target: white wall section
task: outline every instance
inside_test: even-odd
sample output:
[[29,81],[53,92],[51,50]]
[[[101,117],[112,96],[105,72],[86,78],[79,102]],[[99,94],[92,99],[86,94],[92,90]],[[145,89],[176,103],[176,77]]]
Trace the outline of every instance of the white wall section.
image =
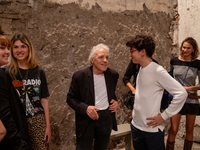
[[178,9],[180,17],[179,26],[179,46],[181,43],[185,38],[190,36],[196,39],[199,45],[200,43],[200,25],[199,27],[200,21],[200,1],[198,0],[178,0]]

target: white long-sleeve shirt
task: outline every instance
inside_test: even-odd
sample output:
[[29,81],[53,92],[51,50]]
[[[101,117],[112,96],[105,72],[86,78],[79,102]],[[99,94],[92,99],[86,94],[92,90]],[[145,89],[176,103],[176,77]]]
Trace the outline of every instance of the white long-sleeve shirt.
[[149,65],[143,68],[141,67],[137,77],[136,84],[136,89],[135,98],[134,109],[132,118],[132,125],[139,129],[143,131],[150,132],[158,132],[159,128],[162,132],[164,129],[164,123],[154,128],[150,127],[149,128],[146,124],[150,121],[145,118],[156,116],[160,113],[160,109],[161,101],[164,89],[165,89],[170,93],[173,95],[173,99],[171,103],[167,109],[165,109],[165,111],[161,113],[162,118],[165,120],[171,117],[179,112],[183,106],[187,96],[187,93],[180,83],[178,83],[175,79],[171,77],[165,69],[161,66],[153,62],[152,61]]

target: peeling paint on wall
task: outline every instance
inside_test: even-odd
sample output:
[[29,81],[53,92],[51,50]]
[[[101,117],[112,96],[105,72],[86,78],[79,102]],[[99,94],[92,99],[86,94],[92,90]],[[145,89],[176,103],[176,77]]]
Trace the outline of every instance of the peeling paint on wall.
[[170,14],[172,12],[173,6],[176,1],[172,0],[113,0],[115,1],[107,0],[49,0],[47,1],[58,3],[62,5],[64,4],[68,4],[74,2],[80,6],[89,10],[90,9],[97,4],[101,7],[103,11],[108,11],[121,12],[127,10],[136,10],[138,11],[143,10],[143,4],[145,4],[151,12],[157,12],[161,11],[162,12],[168,13]]

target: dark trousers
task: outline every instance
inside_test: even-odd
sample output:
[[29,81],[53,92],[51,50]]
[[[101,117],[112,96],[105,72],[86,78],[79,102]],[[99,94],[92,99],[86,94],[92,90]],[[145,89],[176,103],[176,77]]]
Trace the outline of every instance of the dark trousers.
[[[76,150],[91,150],[93,146],[95,150],[107,150],[107,149],[109,142],[111,132],[112,128],[112,124],[111,113],[109,110],[100,110],[102,111],[97,111],[99,116],[99,119],[97,120],[91,120],[84,134],[79,138],[77,138],[77,145]],[[93,145],[93,141],[94,141],[94,145]]]
[[133,142],[133,146],[135,150],[165,150],[164,137],[164,130],[163,133],[160,129],[158,132],[148,132],[142,131],[136,128],[131,124],[132,138]]

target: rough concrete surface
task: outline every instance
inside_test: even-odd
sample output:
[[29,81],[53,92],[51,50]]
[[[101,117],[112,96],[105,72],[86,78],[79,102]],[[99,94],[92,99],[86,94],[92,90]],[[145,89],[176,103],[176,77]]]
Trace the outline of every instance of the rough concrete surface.
[[[120,124],[130,122],[131,116],[131,111],[126,108],[123,104],[123,100],[128,90],[122,83],[122,78],[125,72],[125,69],[130,61],[129,56],[129,50],[125,45],[126,41],[137,34],[147,34],[153,36],[156,42],[156,53],[154,57],[163,67],[169,70],[169,62],[172,57],[178,53],[175,33],[177,29],[177,24],[173,15],[174,11],[171,7],[171,14],[159,11],[152,13],[144,3],[143,10],[138,11],[130,10],[119,12],[104,12],[98,3],[89,10],[81,7],[75,3],[70,3],[61,5],[56,3],[51,3],[45,0],[0,0],[0,25],[2,25],[9,38],[13,36],[15,32],[25,32],[31,40],[35,48],[41,66],[45,71],[47,78],[50,95],[49,99],[50,111],[50,119],[52,131],[51,145],[51,149],[56,150],[70,150],[75,149],[75,120],[74,111],[66,104],[66,97],[70,84],[73,73],[90,65],[88,61],[89,52],[93,46],[99,43],[106,43],[110,48],[110,62],[109,67],[118,71],[120,76],[117,87],[116,93],[119,104],[119,108],[116,113],[117,123]],[[113,141],[110,145],[110,149],[115,149],[124,147],[124,139]]]

